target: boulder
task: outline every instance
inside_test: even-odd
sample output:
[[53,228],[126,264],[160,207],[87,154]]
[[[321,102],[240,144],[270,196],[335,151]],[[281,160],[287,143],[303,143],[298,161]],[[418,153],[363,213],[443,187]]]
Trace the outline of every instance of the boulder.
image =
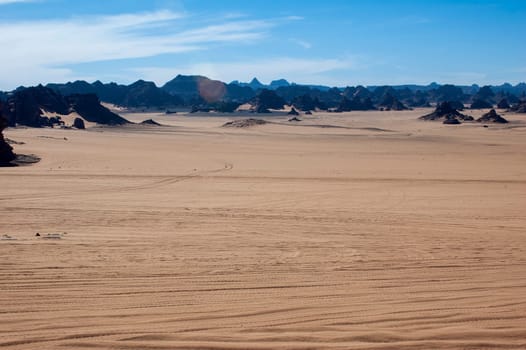
[[434,112],[420,117],[419,119],[424,120],[441,120],[445,122],[445,124],[459,124],[455,122],[454,123],[453,119],[459,120],[467,121],[471,121],[475,118],[461,113],[451,106],[449,102],[441,102],[436,108]]
[[486,113],[476,120],[478,122],[484,122],[503,123],[508,123],[508,121],[504,118],[498,114],[496,112],[493,108],[487,113]]
[[302,120],[300,119],[295,116],[296,117],[293,117],[287,120],[290,122],[299,122]]
[[74,127],[78,129],[83,130],[85,129],[85,124],[83,119],[78,117],[74,119],[73,126]]
[[4,117],[2,113],[2,105],[0,101],[0,166],[5,166],[10,164],[10,162],[14,160],[16,156],[13,152],[13,148],[8,144],[3,135],[3,130],[8,126],[8,122]]
[[157,122],[152,119],[147,119],[149,120],[145,120],[140,123],[142,125],[147,125],[158,126],[162,126],[161,124]]

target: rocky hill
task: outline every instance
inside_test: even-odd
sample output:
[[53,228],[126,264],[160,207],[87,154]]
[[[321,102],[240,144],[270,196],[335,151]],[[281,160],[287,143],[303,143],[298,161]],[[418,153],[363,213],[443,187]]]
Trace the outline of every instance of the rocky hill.
[[128,121],[102,106],[97,95],[93,93],[85,94],[74,94],[65,97],[53,90],[49,88],[40,85],[36,87],[24,88],[19,89],[8,97],[4,111],[4,115],[7,117],[9,126],[22,125],[36,127],[51,126],[60,122],[57,118],[44,116],[44,112],[55,113],[61,115],[67,115],[74,111],[86,120],[92,122],[109,125],[118,125],[128,123]]
[[[526,97],[526,84],[522,83],[513,86],[509,84],[479,87],[478,85],[460,86],[445,84],[382,86],[348,86],[344,88],[318,85],[303,85],[291,83],[284,79],[273,80],[270,84],[264,84],[255,78],[247,84],[235,81],[228,84],[199,75],[178,75],[159,88],[155,83],[141,80],[129,85],[111,83],[76,81],[63,84],[47,84],[58,95],[66,96],[76,94],[95,94],[102,101],[133,109],[142,109],[175,110],[182,107],[203,111],[229,110],[233,103],[241,104],[252,103],[256,110],[256,97],[264,90],[272,91],[289,105],[293,104],[300,110],[339,110],[343,111],[376,109],[385,110],[398,110],[410,107],[427,107],[447,101],[456,103],[455,108],[460,109],[465,105],[472,105],[472,108],[489,108],[504,99],[512,106],[518,105],[522,96]],[[0,92],[0,100],[6,100],[10,94]],[[21,87],[12,93],[25,89]]]

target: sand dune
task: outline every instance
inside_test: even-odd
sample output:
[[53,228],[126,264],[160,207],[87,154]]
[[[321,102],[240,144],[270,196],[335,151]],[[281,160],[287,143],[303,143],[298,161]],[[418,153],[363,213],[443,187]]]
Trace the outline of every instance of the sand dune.
[[[188,115],[130,114],[124,117],[136,122],[151,118],[168,127],[92,128],[86,131],[49,129],[7,129],[6,136],[26,144],[16,146],[16,152],[38,154],[43,160],[34,166],[0,169],[0,233],[17,239],[0,241],[0,349],[493,349],[526,349],[526,116],[505,114],[511,124],[484,128],[478,123],[451,126],[415,120],[426,111],[370,112],[301,116],[302,122],[288,127],[285,116],[271,119],[274,123],[248,128],[221,129],[233,116],[197,117]],[[48,240],[35,237],[35,233],[62,233],[62,239]],[[333,125],[339,128],[320,128],[307,125]]]

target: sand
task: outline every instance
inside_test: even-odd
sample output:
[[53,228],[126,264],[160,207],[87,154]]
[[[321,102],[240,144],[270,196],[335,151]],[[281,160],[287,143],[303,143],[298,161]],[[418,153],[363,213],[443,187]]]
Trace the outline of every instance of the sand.
[[[301,116],[302,122],[290,124],[286,115],[266,118],[274,123],[246,128],[220,128],[231,116],[132,114],[124,116],[138,122],[151,118],[167,126],[133,126],[79,130],[41,129],[8,129],[5,136],[26,143],[15,147],[17,152],[38,154],[43,161],[33,166],[0,169],[0,232],[17,240],[0,240],[0,349],[492,349],[526,349],[526,116],[504,113],[510,124],[485,127],[478,123],[451,126],[415,120],[430,109],[400,112],[358,112]],[[58,239],[35,238],[35,232],[61,234]]]

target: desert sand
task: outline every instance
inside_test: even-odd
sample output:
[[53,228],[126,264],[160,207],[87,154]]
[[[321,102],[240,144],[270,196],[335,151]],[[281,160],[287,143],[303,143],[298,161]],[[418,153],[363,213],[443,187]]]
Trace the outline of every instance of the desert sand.
[[[124,114],[135,122],[151,118],[167,126],[133,126],[79,130],[8,128],[5,136],[26,144],[15,146],[15,152],[40,155],[42,162],[31,166],[0,169],[0,236],[6,234],[17,240],[0,240],[0,349],[475,349],[526,349],[526,115],[503,113],[511,124],[483,127],[479,122],[453,126],[416,120],[431,109],[402,112],[358,112],[301,116],[302,122],[290,123],[286,115],[264,117],[273,123],[246,128],[221,128],[232,116]],[[62,239],[35,238],[37,234],[60,233]]]

